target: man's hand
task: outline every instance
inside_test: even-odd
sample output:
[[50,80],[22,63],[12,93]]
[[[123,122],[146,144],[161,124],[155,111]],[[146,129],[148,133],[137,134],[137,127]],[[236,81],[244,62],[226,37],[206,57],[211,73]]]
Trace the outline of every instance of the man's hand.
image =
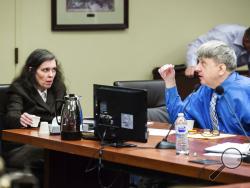
[[170,64],[165,64],[167,65],[162,65],[164,66],[160,67],[158,71],[161,76],[165,82],[166,87],[169,88],[176,86],[175,75],[174,65]]
[[193,78],[194,76],[195,70],[195,66],[189,66],[191,67],[187,67],[185,71],[185,76],[190,77],[188,78]]

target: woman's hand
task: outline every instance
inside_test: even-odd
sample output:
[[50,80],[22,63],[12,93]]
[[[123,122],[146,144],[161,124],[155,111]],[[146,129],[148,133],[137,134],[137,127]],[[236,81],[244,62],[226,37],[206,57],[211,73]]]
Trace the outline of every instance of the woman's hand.
[[165,82],[166,87],[169,88],[176,86],[175,75],[174,65],[170,64],[165,64],[167,65],[162,65],[164,66],[160,67],[158,71],[162,78]]
[[21,115],[20,120],[20,122],[23,127],[27,127],[32,124],[33,120],[32,119],[32,115],[25,112]]

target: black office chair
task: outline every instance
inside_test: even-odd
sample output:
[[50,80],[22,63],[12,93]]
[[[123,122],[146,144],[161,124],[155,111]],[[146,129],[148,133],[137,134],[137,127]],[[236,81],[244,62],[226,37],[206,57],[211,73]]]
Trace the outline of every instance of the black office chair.
[[4,117],[6,113],[6,106],[8,101],[8,97],[7,92],[9,88],[10,85],[8,84],[0,84],[0,155],[2,155],[2,140],[1,142],[2,131],[4,128]]
[[147,104],[148,112],[147,117],[148,115],[148,121],[163,122],[168,122],[169,116],[168,118],[168,114],[166,110],[165,99],[165,86],[164,81],[160,80],[137,80],[135,81],[116,81],[114,82],[114,86],[125,87],[130,88],[143,89],[147,90]]

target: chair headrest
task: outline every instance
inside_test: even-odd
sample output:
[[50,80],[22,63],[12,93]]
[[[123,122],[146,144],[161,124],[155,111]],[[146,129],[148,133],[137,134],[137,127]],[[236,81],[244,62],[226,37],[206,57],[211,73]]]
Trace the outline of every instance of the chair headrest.
[[125,87],[129,88],[142,89],[147,90],[147,107],[149,108],[163,106],[165,105],[165,84],[163,80],[138,80],[134,81],[116,81],[114,82],[114,86]]

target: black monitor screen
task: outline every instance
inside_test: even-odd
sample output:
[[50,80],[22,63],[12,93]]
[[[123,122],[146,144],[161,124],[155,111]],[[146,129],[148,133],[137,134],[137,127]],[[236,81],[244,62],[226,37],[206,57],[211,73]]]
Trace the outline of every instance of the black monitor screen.
[[130,141],[147,142],[148,135],[147,130],[147,93],[145,90],[126,88],[121,87],[113,86],[100,85],[94,84],[94,108],[95,130],[95,135],[101,139],[105,140],[116,141]]

